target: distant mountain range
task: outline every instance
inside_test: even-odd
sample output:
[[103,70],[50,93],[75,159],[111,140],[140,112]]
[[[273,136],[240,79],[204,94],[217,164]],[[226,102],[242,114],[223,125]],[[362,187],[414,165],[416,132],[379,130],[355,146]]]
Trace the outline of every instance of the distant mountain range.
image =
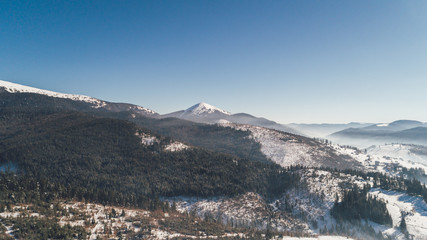
[[295,123],[287,124],[287,126],[307,136],[321,138],[327,138],[327,136],[334,133],[345,129],[352,128],[361,128],[369,126],[373,124],[374,123],[366,123],[350,122],[352,123],[342,124],[332,124],[328,123],[314,124],[305,124],[303,123],[299,124]]
[[331,134],[328,138],[339,142],[362,147],[367,147],[371,145],[379,145],[387,143],[397,143],[416,144],[427,145],[427,124],[422,122],[411,120],[399,120],[391,123],[374,124],[366,127],[358,128],[350,128]]

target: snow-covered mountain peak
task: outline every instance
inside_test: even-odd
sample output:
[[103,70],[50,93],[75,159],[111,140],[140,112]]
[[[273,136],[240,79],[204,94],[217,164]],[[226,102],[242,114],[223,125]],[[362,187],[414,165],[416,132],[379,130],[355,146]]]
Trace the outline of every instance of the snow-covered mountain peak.
[[184,113],[187,114],[189,113],[193,115],[200,115],[211,114],[217,112],[228,115],[230,115],[232,114],[228,112],[211,105],[203,102],[201,102],[185,110]]

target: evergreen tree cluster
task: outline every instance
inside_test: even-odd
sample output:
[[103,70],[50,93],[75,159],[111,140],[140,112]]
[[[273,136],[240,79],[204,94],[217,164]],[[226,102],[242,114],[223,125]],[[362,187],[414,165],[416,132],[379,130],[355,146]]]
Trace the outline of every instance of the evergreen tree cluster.
[[422,183],[418,180],[413,178],[411,179],[406,179],[402,177],[396,177],[388,176],[382,173],[376,172],[363,172],[361,171],[348,169],[344,170],[340,170],[328,168],[319,168],[321,169],[332,172],[349,174],[355,176],[357,176],[367,181],[373,181],[374,184],[373,187],[388,190],[404,192],[411,195],[419,196],[423,198],[426,203],[427,201],[427,189],[426,185]]
[[377,223],[390,226],[392,225],[392,219],[386,207],[386,203],[380,200],[375,197],[367,196],[369,189],[368,185],[365,185],[363,189],[359,189],[356,185],[350,190],[345,192],[343,198],[341,202],[336,201],[331,211],[332,216],[333,216],[337,219],[342,219],[350,221],[360,221],[361,219],[365,219],[370,220]]

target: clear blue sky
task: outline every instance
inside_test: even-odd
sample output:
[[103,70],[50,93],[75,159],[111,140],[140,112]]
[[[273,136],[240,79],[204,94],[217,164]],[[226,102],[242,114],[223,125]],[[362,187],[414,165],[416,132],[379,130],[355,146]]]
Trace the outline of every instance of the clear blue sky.
[[0,79],[60,92],[83,94],[110,101],[135,103],[162,113],[183,109],[202,101],[234,113],[245,112],[264,117],[283,123],[296,122],[387,122],[399,119],[427,120],[427,1],[303,1],[100,1],[6,1],[0,1]]

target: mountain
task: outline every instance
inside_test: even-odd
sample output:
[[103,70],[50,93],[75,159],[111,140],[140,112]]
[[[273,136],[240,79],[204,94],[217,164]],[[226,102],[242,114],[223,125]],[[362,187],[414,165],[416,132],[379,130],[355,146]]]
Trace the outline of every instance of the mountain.
[[214,124],[226,121],[239,124],[247,124],[264,127],[301,135],[299,132],[289,127],[264,118],[256,117],[246,113],[242,113],[232,114],[228,112],[203,102],[195,105],[187,109],[159,116],[162,118],[168,118],[172,117],[201,123]]
[[206,103],[201,102],[201,103],[196,104],[185,110],[183,110],[163,115],[162,114],[162,118],[164,118],[173,117],[192,121],[196,122],[207,123],[214,123],[219,119],[223,119],[231,115],[230,113]]
[[294,123],[288,124],[286,125],[294,129],[307,136],[314,137],[322,138],[326,138],[329,135],[342,130],[349,128],[361,128],[365,127],[370,126],[373,124],[371,123],[366,123],[350,122],[352,123],[342,124],[331,124],[327,123],[317,124],[300,124]]
[[[224,118],[240,120],[238,122],[250,124],[223,125],[198,123],[178,118],[161,118],[156,114],[141,114],[149,111],[141,107],[129,104],[112,103],[85,96],[57,93],[10,83],[2,81],[1,85],[3,90],[0,94],[0,118],[9,123],[0,127],[0,133],[6,134],[13,126],[17,128],[28,121],[51,115],[72,112],[78,112],[104,118],[111,118],[128,121],[162,136],[168,137],[187,144],[216,152],[228,154],[241,158],[266,163],[274,162],[287,167],[293,165],[315,166],[322,167],[336,167],[342,169],[349,168],[360,169],[351,160],[337,154],[328,146],[300,136],[264,127],[254,127],[251,123],[256,121],[270,127],[276,123],[265,119],[256,118],[248,114],[232,114],[220,109],[204,103],[195,105],[179,114],[183,118],[190,118],[209,119],[213,122],[216,118],[220,118],[222,123],[232,123]],[[141,110],[140,114],[136,114],[135,110]],[[258,138],[254,136],[272,136]],[[271,143],[270,139],[274,139]]]
[[388,131],[392,132],[405,130],[417,127],[422,127],[427,125],[419,121],[409,120],[398,120],[391,123],[387,123],[375,124],[366,127],[361,130],[376,131]]
[[[90,239],[102,238],[153,239],[214,237],[224,239],[277,239],[281,236],[318,236],[327,233],[364,239],[403,238],[403,233],[396,227],[404,218],[408,223],[408,232],[416,239],[424,239],[426,216],[422,215],[427,197],[427,190],[417,181],[391,177],[374,170],[365,172],[360,162],[371,161],[367,155],[359,156],[359,162],[350,156],[352,152],[362,152],[352,148],[337,150],[336,145],[265,127],[235,123],[223,118],[216,124],[199,123],[177,118],[163,118],[155,114],[137,114],[137,106],[130,104],[116,104],[88,97],[55,93],[37,89],[26,90],[3,83],[0,93],[0,227],[0,239],[86,239],[90,234]],[[202,103],[190,109],[185,115],[230,117],[234,115]],[[244,114],[234,114],[249,121],[254,117]],[[419,130],[412,128],[402,131],[407,135]],[[417,147],[414,151],[425,153],[426,149]],[[390,206],[393,211],[388,218]]]
[[120,112],[124,111],[131,112],[138,115],[145,116],[155,117],[159,114],[149,109],[139,106],[131,104],[123,103],[113,103],[82,95],[60,93],[31,87],[0,80],[0,93],[10,93],[33,94],[41,95],[61,99],[66,99],[81,103],[87,105],[84,107],[89,107],[93,109],[104,110],[115,112]]
[[350,128],[331,134],[328,138],[343,144],[348,144],[363,147],[367,147],[371,145],[380,145],[388,143],[397,143],[414,144],[427,145],[427,124],[418,121],[410,120],[399,120],[391,123],[376,124],[361,128]]

